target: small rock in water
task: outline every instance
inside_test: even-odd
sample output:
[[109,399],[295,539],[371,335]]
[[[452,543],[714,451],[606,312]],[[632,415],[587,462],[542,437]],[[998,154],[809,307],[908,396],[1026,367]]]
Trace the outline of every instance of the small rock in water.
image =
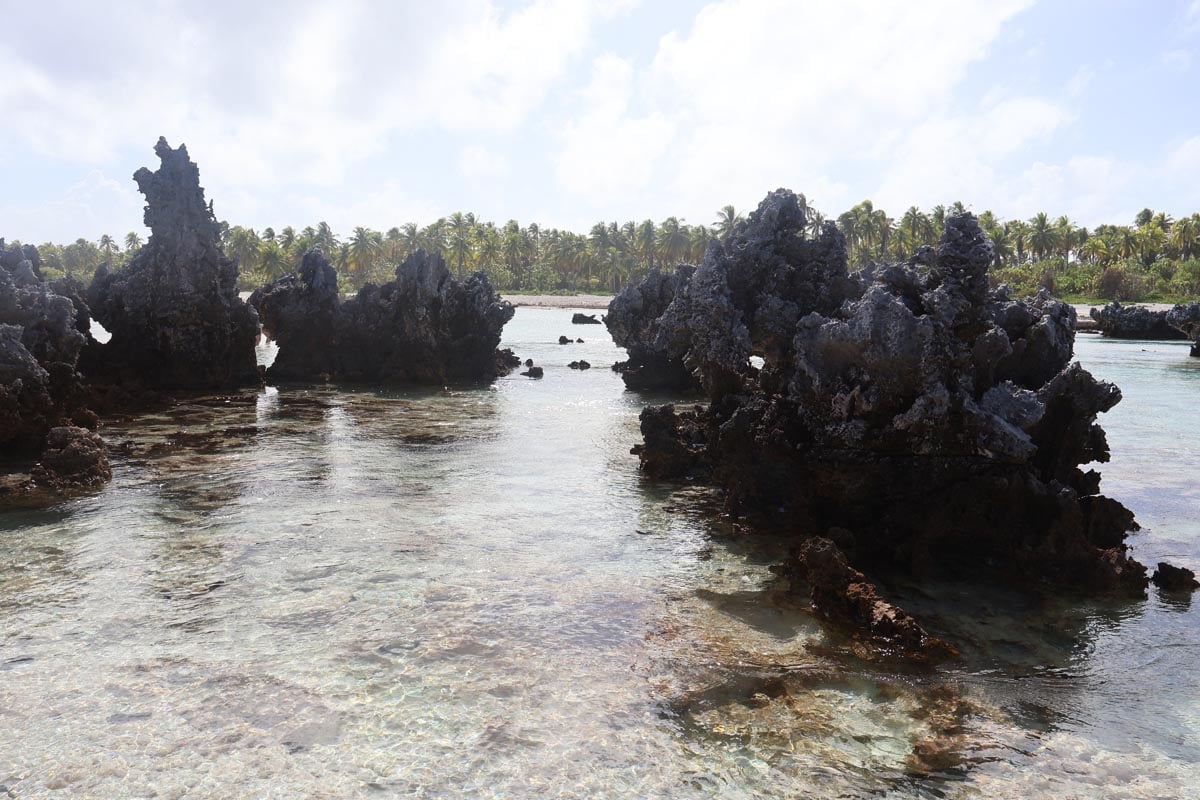
[[1200,587],[1200,583],[1196,580],[1194,571],[1185,568],[1173,566],[1164,562],[1159,562],[1151,580],[1157,586],[1163,591],[1172,592],[1190,592]]
[[560,335],[558,342],[561,345],[571,344],[571,339],[564,335]]
[[601,324],[601,321],[594,315],[588,315],[577,312],[573,314],[572,321],[573,324]]
[[589,369],[591,367],[590,363],[585,360],[581,360],[577,361],[569,362],[568,367],[572,369],[583,370]]
[[533,366],[533,361],[531,358],[525,360],[524,364],[527,368]]
[[531,366],[527,371],[520,373],[521,375],[533,378],[542,378],[544,373],[543,367]]

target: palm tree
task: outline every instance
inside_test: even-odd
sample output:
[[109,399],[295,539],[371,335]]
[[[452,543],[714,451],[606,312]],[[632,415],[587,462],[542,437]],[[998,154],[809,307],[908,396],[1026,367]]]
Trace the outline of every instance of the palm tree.
[[449,219],[449,231],[451,250],[457,260],[457,275],[461,280],[463,273],[463,268],[471,249],[472,229],[465,216],[460,212],[454,212]]
[[1179,219],[1171,228],[1171,244],[1178,252],[1181,258],[1188,260],[1200,250],[1200,213]]
[[366,276],[372,272],[376,260],[382,251],[383,239],[381,233],[360,226],[355,228],[350,240],[346,263],[350,270],[358,276]]
[[714,226],[716,235],[724,241],[733,233],[739,223],[744,220],[744,216],[738,213],[733,205],[726,205],[718,212],[718,216]]
[[658,252],[662,261],[672,264],[678,264],[683,257],[688,245],[688,235],[683,229],[678,218],[673,216],[663,221],[659,226],[658,241]]
[[1048,216],[1045,212],[1040,212],[1028,221],[1030,226],[1029,237],[1029,245],[1036,260],[1043,260],[1054,248],[1058,239],[1057,233]]
[[100,237],[98,243],[99,249],[104,255],[105,260],[111,262],[114,256],[120,249],[116,241],[109,234],[105,234]]

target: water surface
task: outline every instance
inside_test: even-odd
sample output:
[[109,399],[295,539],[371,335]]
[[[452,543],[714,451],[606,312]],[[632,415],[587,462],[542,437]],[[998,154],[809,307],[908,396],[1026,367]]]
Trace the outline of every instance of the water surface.
[[[628,393],[607,366],[622,357],[601,326],[571,326],[571,310],[521,308],[505,331],[506,345],[546,368],[542,381],[511,375],[486,388],[381,392],[298,386],[199,400],[108,428],[115,478],[104,490],[45,510],[0,513],[0,797],[507,797],[617,798],[918,797],[1173,797],[1194,795],[1200,785],[1200,625],[1189,603],[1157,597],[1131,604],[1047,602],[969,587],[895,587],[935,630],[964,645],[964,659],[931,673],[857,661],[774,585],[769,548],[733,535],[702,487],[652,485],[640,479],[629,447],[638,440],[637,415],[647,398]],[[1138,558],[1200,566],[1194,427],[1200,359],[1188,359],[1186,345],[1080,339],[1084,366],[1122,386],[1127,400],[1103,420],[1116,456],[1104,469],[1106,491],[1135,509],[1145,529],[1133,538]],[[566,368],[581,357],[595,365],[585,372]],[[560,333],[587,342],[559,346]]]

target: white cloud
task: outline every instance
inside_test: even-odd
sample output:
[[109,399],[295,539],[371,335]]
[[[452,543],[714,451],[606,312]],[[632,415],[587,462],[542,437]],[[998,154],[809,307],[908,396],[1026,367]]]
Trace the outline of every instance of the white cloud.
[[1178,145],[1169,155],[1167,161],[1168,166],[1172,171],[1190,173],[1194,181],[1196,175],[1200,174],[1200,136],[1195,136]]
[[[669,195],[674,206],[705,222],[720,205],[752,206],[768,191],[782,185],[806,192],[822,208],[835,210],[848,198],[845,184],[829,176],[847,164],[889,159],[916,142],[913,134],[930,119],[941,120],[972,63],[983,58],[1004,24],[1032,1],[942,0],[917,4],[881,4],[859,0],[822,4],[798,3],[791,0],[717,0],[701,10],[687,31],[664,35],[650,66],[639,72],[609,64],[604,91],[589,92],[580,114],[568,127],[558,166],[559,182],[581,195],[603,200],[650,185]],[[1053,117],[1012,124],[1001,116],[996,125],[1023,141],[1061,123],[1063,116],[1051,104],[1034,99],[1010,101],[1012,115],[1053,110]],[[1003,134],[977,127],[977,133],[999,142]],[[655,108],[653,114],[630,109]]]
[[537,0],[515,11],[501,11],[493,0],[468,0],[422,5],[316,0],[293,3],[221,3],[103,8],[48,0],[36,12],[6,18],[6,34],[0,45],[0,103],[7,121],[0,129],[0,152],[26,150],[56,161],[93,165],[111,164],[132,148],[147,155],[160,132],[174,145],[184,141],[203,166],[204,182],[222,217],[240,219],[251,210],[236,201],[254,190],[270,196],[293,187],[338,187],[352,168],[391,145],[394,136],[421,130],[490,131],[511,129],[524,122],[580,55],[597,20],[615,13],[599,1]]
[[508,173],[509,165],[506,158],[480,145],[472,145],[464,148],[460,153],[458,161],[458,171],[465,177],[469,178],[502,176]]
[[94,169],[83,180],[71,185],[58,197],[35,204],[23,203],[19,196],[9,196],[0,201],[0,218],[6,228],[1,234],[33,244],[66,239],[61,234],[63,220],[67,221],[74,233],[69,240],[81,237],[96,240],[103,232],[119,237],[134,229],[144,238],[148,233],[142,225],[143,200],[133,188],[132,181],[119,182]]
[[633,67],[630,61],[607,53],[595,60],[590,83],[584,91],[585,112],[567,125],[563,133],[565,144],[556,161],[558,178],[565,188],[595,203],[628,202],[633,194],[646,186],[656,164],[663,155],[673,135],[673,126],[660,111],[632,117],[628,112],[633,90]]

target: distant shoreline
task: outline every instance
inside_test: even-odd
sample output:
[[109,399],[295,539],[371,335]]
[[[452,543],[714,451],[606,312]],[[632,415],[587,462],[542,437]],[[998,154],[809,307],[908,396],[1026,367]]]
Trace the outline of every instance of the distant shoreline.
[[534,307],[567,309],[574,308],[606,310],[613,296],[584,294],[572,295],[545,295],[503,294],[502,298],[508,301],[515,307]]

